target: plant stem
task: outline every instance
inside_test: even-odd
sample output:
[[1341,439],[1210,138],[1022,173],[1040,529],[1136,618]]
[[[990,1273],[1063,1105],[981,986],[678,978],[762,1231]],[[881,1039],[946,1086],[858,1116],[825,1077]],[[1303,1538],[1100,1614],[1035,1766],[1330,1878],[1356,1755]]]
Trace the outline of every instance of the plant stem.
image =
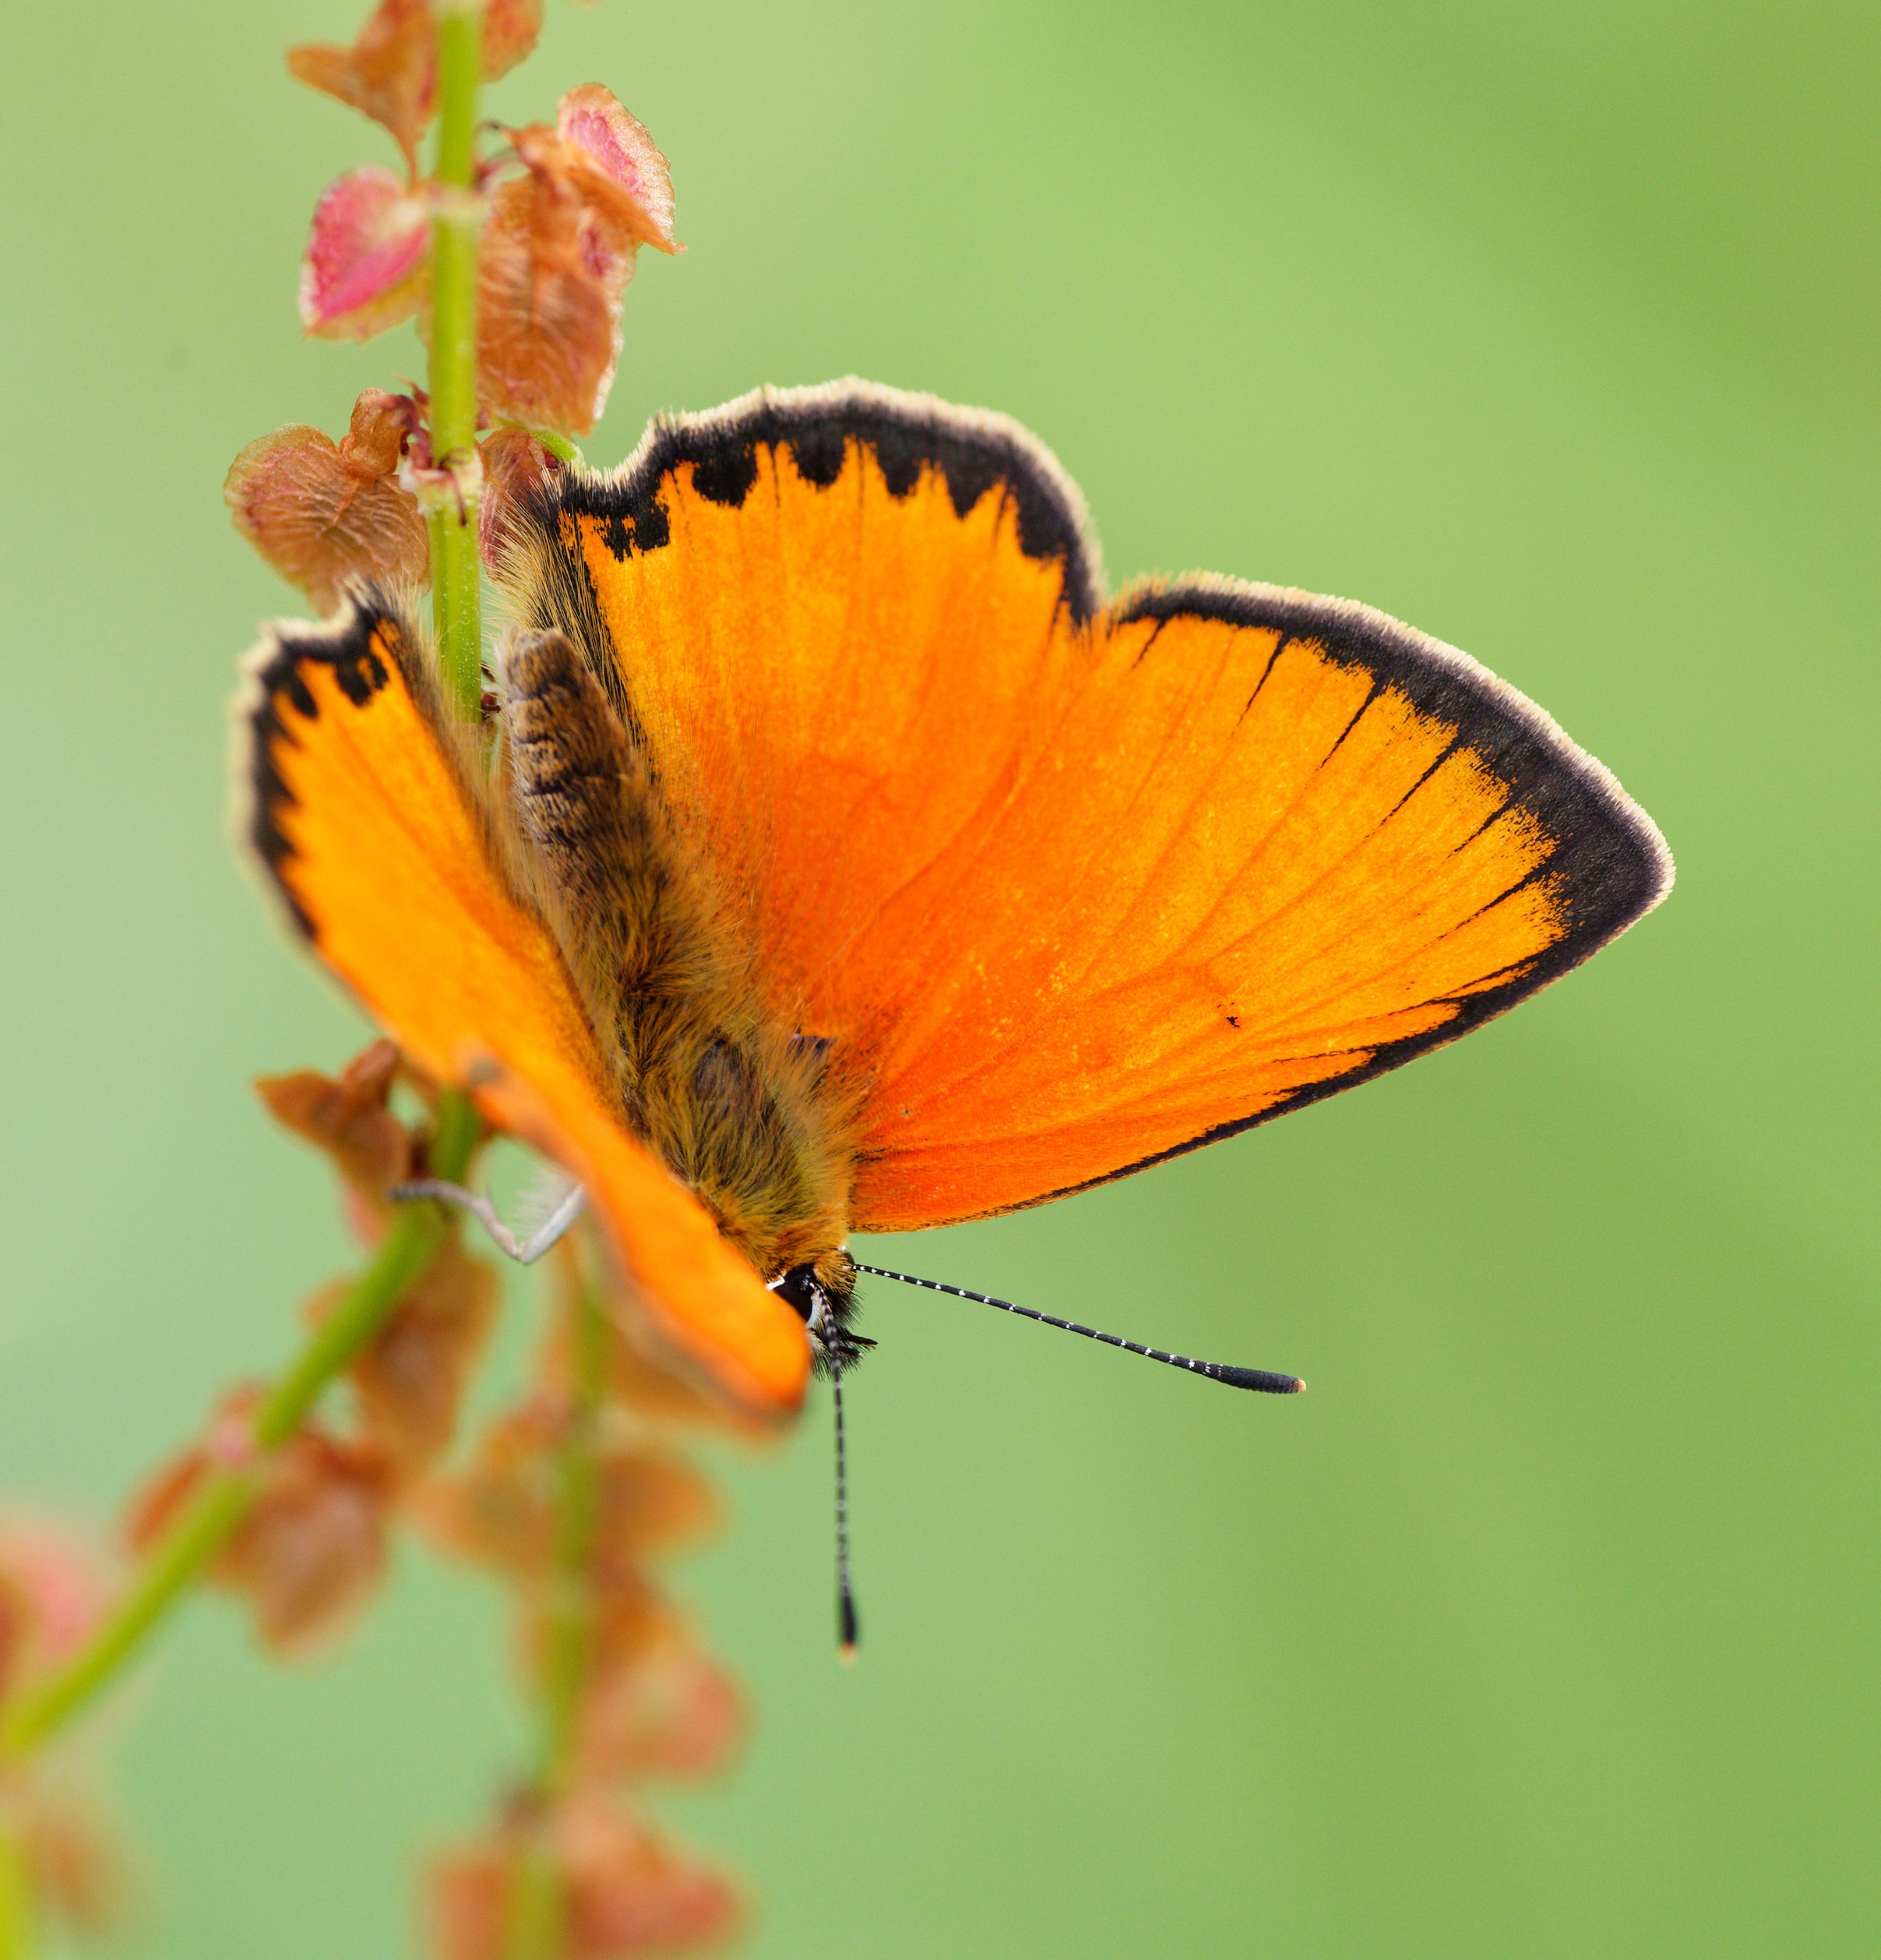
[[29,1960],[33,1949],[35,1929],[31,1888],[23,1849],[15,1833],[0,1826],[0,1960]]
[[565,464],[581,464],[584,460],[579,447],[569,438],[553,431],[537,428],[531,431],[536,440],[547,450]]
[[554,1571],[542,1702],[543,1722],[537,1782],[543,1796],[553,1798],[565,1789],[571,1769],[580,1705],[591,1668],[595,1627],[593,1568],[599,1518],[600,1469],[597,1451],[601,1412],[605,1392],[608,1319],[580,1246],[574,1246],[569,1260],[579,1274],[570,1304],[572,1392],[569,1426],[557,1465]]
[[[28,1755],[79,1711],[138,1648],[178,1598],[208,1567],[241,1522],[262,1486],[262,1466],[256,1465],[220,1468],[204,1477],[193,1496],[149,1553],[125,1594],[84,1645],[65,1664],[16,1697],[0,1718],[0,1761]],[[293,1437],[327,1384],[379,1331],[445,1237],[449,1224],[440,1207],[415,1204],[404,1208],[336,1311],[315,1332],[296,1361],[266,1395],[255,1417],[253,1434],[259,1450],[276,1450]],[[480,1133],[480,1121],[468,1101],[453,1091],[442,1095],[432,1157],[434,1174],[459,1182],[465,1174]]]
[[[567,1429],[556,1463],[555,1532],[541,1701],[541,1740],[531,1795],[543,1812],[567,1791],[574,1769],[582,1701],[592,1673],[596,1625],[593,1574],[600,1507],[599,1429],[606,1387],[608,1319],[590,1264],[590,1247],[570,1236],[563,1256],[568,1285],[572,1396]],[[558,1870],[537,1825],[517,1861],[508,1902],[504,1960],[557,1960],[561,1953],[565,1909]]]
[[482,647],[477,518],[481,485],[476,449],[476,294],[482,206],[476,187],[476,109],[481,66],[481,0],[442,0],[439,8],[437,189],[432,229],[431,353],[428,375],[432,462],[451,472],[454,485],[433,500],[429,513],[435,627],[446,689],[467,716],[476,717],[481,693]]
[[558,1960],[563,1949],[565,1905],[559,1874],[551,1849],[541,1839],[541,1826],[537,1824],[520,1854],[511,1878],[504,1930],[503,1960]]

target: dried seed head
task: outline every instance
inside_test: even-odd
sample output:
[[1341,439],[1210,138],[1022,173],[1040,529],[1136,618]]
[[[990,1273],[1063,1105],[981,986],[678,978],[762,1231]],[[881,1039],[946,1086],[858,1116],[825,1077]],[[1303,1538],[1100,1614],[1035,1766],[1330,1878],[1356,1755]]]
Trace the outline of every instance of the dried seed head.
[[501,576],[505,556],[516,531],[520,502],[536,491],[548,488],[561,466],[558,459],[527,429],[507,425],[495,430],[478,444],[484,471],[484,492],[478,513],[479,548],[485,564],[493,574]]
[[[500,1302],[501,1284],[495,1268],[451,1239],[439,1248],[379,1333],[352,1362],[348,1373],[358,1400],[361,1436],[382,1450],[403,1476],[422,1467],[449,1447],[464,1392],[489,1337]],[[330,1293],[315,1297],[315,1318],[323,1318],[336,1298]]]
[[305,83],[347,103],[387,129],[399,143],[414,181],[417,176],[417,145],[433,114],[435,90],[435,23],[430,0],[382,0],[350,48],[309,44],[290,49],[287,58],[290,72]]
[[430,202],[422,189],[413,189],[391,171],[369,164],[348,172],[329,185],[317,203],[301,264],[298,303],[302,324],[310,337],[364,340],[416,313],[427,290],[429,269]]
[[566,1906],[562,1951],[569,1960],[635,1960],[640,1955],[682,1952],[718,1944],[734,1932],[741,1916],[737,1895],[723,1875],[693,1863],[635,1818],[590,1795],[572,1798],[544,1814],[516,1817],[491,1837],[463,1847],[434,1867],[432,1888],[435,1951],[442,1960],[499,1960],[504,1951],[507,1906],[518,1862],[527,1851],[552,1860]]
[[416,500],[393,480],[400,447],[410,429],[410,404],[403,398],[371,389],[358,397],[348,435],[336,446],[319,429],[291,425],[248,444],[231,464],[223,490],[236,527],[279,575],[304,590],[321,612],[331,612],[349,583],[365,580],[391,586],[421,587],[429,581],[429,539]]
[[0,1700],[23,1679],[59,1663],[82,1645],[101,1615],[106,1591],[101,1563],[76,1534],[37,1519],[11,1515],[0,1518]]
[[722,1768],[733,1757],[745,1731],[744,1700],[729,1674],[704,1654],[686,1631],[669,1616],[633,1650],[597,1667],[584,1700],[578,1737],[582,1781],[600,1783],[650,1776],[695,1779]]
[[385,1454],[368,1444],[345,1442],[312,1428],[304,1429],[278,1451],[261,1457],[252,1440],[252,1419],[259,1391],[244,1387],[225,1398],[203,1440],[160,1470],[132,1503],[125,1529],[132,1550],[142,1553],[156,1541],[214,1468],[235,1465],[252,1469],[261,1479],[261,1491],[212,1567],[213,1581],[247,1599],[262,1643],[280,1658],[299,1657],[336,1639],[383,1578],[386,1560],[386,1517],[396,1479]]

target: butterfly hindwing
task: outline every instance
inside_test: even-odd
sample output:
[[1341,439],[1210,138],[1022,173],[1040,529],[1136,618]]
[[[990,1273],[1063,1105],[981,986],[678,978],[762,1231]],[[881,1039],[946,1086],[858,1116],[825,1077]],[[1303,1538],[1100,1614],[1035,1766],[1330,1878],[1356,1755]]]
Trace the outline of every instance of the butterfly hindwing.
[[667,1343],[746,1413],[793,1408],[802,1395],[808,1359],[800,1322],[721,1237],[709,1214],[626,1130],[610,1097],[589,1024],[557,944],[510,869],[494,816],[472,784],[479,765],[438,705],[429,668],[411,630],[391,608],[361,602],[327,627],[280,627],[256,651],[239,718],[248,838],[301,935],[412,1059],[438,1079],[470,1088],[489,1118],[555,1158],[586,1183],[618,1259]]
[[1664,894],[1671,866],[1650,820],[1537,709],[1464,656],[1361,607],[1212,578],[1137,589],[1104,608],[1076,491],[1015,425],[851,383],[749,398],[711,416],[661,422],[615,477],[569,472],[516,559],[522,611],[584,648],[749,937],[774,1019],[822,1044],[856,1110],[855,1227],[899,1230],[1013,1208],[1104,1180],[1349,1086],[1460,1033],[1583,960]]

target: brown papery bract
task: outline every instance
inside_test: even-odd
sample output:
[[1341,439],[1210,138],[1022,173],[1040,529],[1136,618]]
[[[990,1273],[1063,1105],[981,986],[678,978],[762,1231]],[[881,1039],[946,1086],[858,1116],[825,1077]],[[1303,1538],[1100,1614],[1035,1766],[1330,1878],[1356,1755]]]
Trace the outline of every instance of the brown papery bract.
[[591,245],[592,224],[579,194],[565,179],[535,172],[499,185],[492,196],[480,262],[477,299],[477,369],[480,393],[493,414],[527,424],[583,435],[592,429],[604,405],[618,350],[618,294],[626,279],[625,258],[618,264]]
[[674,241],[675,200],[669,165],[646,128],[604,86],[590,83],[567,91],[558,104],[555,131],[571,153],[568,167],[575,171],[598,207],[615,217],[638,242],[670,253],[682,249]]
[[[555,1556],[558,1458],[568,1440],[566,1412],[543,1401],[492,1425],[463,1474],[429,1486],[419,1502],[419,1516],[441,1545],[456,1556],[493,1567],[515,1581],[528,1583],[547,1578]],[[615,1585],[631,1588],[641,1582],[639,1566],[647,1556],[697,1535],[712,1523],[717,1507],[703,1479],[679,1458],[657,1451],[604,1444],[597,1452],[596,1515],[591,1570],[594,1585],[603,1598]]]
[[0,1698],[35,1673],[56,1665],[72,1653],[90,1633],[104,1609],[105,1582],[100,1559],[76,1535],[35,1518],[0,1516]]
[[95,1803],[70,1789],[35,1789],[22,1801],[16,1833],[37,1904],[91,1940],[124,1931],[133,1895],[128,1860]]
[[245,1387],[224,1400],[204,1440],[163,1468],[132,1502],[125,1534],[132,1551],[143,1553],[154,1543],[213,1468],[251,1469],[260,1479],[260,1492],[211,1568],[213,1582],[246,1599],[263,1644],[280,1658],[300,1658],[336,1638],[383,1578],[386,1562],[386,1514],[396,1479],[384,1452],[305,1427],[280,1450],[263,1458],[254,1450],[252,1424],[259,1391]]
[[673,252],[671,174],[646,132],[604,87],[589,84],[563,98],[565,125],[533,125],[510,132],[513,153],[528,174],[500,185],[492,196],[480,265],[478,344],[479,387],[492,414],[528,425],[585,435],[601,414],[619,350],[621,298],[642,244]]
[[721,1874],[690,1862],[636,1820],[598,1798],[588,1796],[561,1806],[551,1824],[551,1838],[565,1872],[569,1898],[568,1960],[631,1960],[629,1957],[718,1944],[735,1930],[740,1917],[738,1895]]
[[[501,1280],[490,1262],[468,1254],[454,1239],[441,1247],[377,1335],[354,1359],[347,1372],[358,1401],[361,1437],[383,1451],[403,1475],[423,1467],[449,1447],[466,1387],[488,1341],[501,1300]],[[342,1281],[309,1303],[310,1319],[322,1320],[352,1282]]]
[[[350,105],[387,129],[399,143],[414,181],[417,176],[417,146],[435,112],[436,19],[430,0],[382,0],[350,47],[307,44],[289,49],[286,62],[294,77]],[[498,79],[532,51],[543,23],[541,0],[486,0],[481,40],[481,69],[484,80]]]
[[561,466],[558,459],[527,430],[513,425],[498,428],[477,444],[483,470],[484,492],[478,513],[478,544],[483,562],[493,575],[501,576],[506,553],[516,530],[517,513],[521,499],[548,486]]
[[744,1701],[731,1676],[703,1652],[689,1633],[670,1616],[632,1649],[597,1666],[583,1700],[578,1736],[579,1781],[588,1785],[650,1777],[696,1779],[727,1765],[742,1740],[745,1723]]
[[358,580],[410,587],[429,583],[429,545],[424,522],[416,499],[393,479],[410,425],[410,404],[403,397],[370,389],[358,398],[347,436],[336,445],[316,428],[291,425],[252,442],[237,456],[225,479],[223,495],[237,527],[278,574],[303,590],[322,613],[333,610],[347,586]]
[[399,1070],[400,1056],[395,1044],[383,1039],[374,1042],[347,1063],[336,1079],[310,1070],[255,1080],[255,1091],[276,1121],[327,1154],[344,1183],[382,1207],[388,1186],[413,1174],[411,1140],[405,1126],[389,1109],[389,1094]]
[[435,21],[429,0],[382,0],[350,47],[306,44],[288,50],[287,64],[294,77],[350,105],[388,129],[399,144],[413,179],[417,175],[417,145],[433,115],[435,91]]
[[432,1895],[435,1951],[442,1960],[502,1960],[507,1909],[518,1861],[531,1846],[553,1862],[566,1904],[564,1960],[639,1960],[639,1956],[696,1951],[721,1944],[738,1930],[741,1916],[738,1895],[723,1874],[693,1863],[635,1818],[591,1794],[560,1803],[544,1816],[518,1817],[490,1838],[465,1846],[433,1867]]
[[531,53],[539,36],[543,20],[542,0],[485,0],[481,48],[482,73],[486,82],[499,79]]

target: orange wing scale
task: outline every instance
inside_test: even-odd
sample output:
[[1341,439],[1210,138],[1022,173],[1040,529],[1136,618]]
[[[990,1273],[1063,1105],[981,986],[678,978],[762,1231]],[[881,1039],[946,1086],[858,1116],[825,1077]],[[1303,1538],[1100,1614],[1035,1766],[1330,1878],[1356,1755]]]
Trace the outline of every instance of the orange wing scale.
[[905,1229],[1041,1202],[1280,1113],[1449,1039],[1586,957],[1663,894],[1670,865],[1650,823],[1535,709],[1464,657],[1357,606],[1213,579],[1140,590],[1101,609],[1076,493],[1023,431],[926,400],[858,386],[750,399],[712,416],[661,423],[615,478],[570,475],[539,522],[554,575],[534,581],[538,617],[594,648],[681,818],[747,918],[773,1011],[785,1026],[828,1039],[861,1104],[854,1225]]
[[323,960],[414,1059],[435,1076],[470,1089],[488,1117],[529,1140],[586,1183],[611,1245],[660,1334],[746,1412],[761,1415],[794,1409],[803,1395],[808,1356],[801,1324],[722,1239],[709,1215],[622,1127],[609,1103],[586,1019],[556,947],[542,923],[501,877],[481,816],[446,746],[427,679],[391,619],[364,609],[329,629],[291,629],[264,645],[254,668],[252,836],[298,926]]

